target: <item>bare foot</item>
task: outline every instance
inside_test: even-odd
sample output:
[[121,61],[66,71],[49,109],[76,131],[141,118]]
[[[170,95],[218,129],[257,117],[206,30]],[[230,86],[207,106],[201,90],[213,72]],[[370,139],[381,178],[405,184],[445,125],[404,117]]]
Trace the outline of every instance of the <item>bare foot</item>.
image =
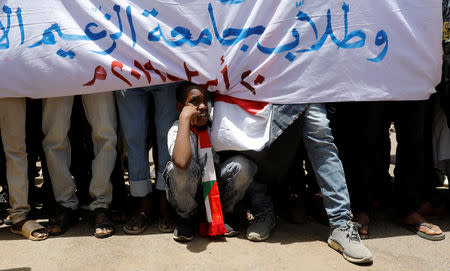
[[361,236],[361,238],[368,237],[369,231],[369,223],[370,221],[369,216],[368,214],[364,212],[359,212],[361,213],[357,213],[354,218],[353,221],[361,225],[361,228],[359,229],[359,233]]
[[55,217],[50,220],[49,224],[46,229],[49,234],[52,235],[58,235],[64,233],[73,223],[74,219],[73,215],[73,211],[67,208],[62,208]]
[[167,199],[165,191],[161,191],[160,202],[160,207],[159,214],[160,212],[159,223],[159,230],[164,233],[173,232],[175,228],[176,224],[172,216],[172,211]]

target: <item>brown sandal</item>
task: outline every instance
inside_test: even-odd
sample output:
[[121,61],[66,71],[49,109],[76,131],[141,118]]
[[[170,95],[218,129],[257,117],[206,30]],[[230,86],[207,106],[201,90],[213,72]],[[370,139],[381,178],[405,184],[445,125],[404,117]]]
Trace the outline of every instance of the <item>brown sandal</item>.
[[[45,236],[39,237],[33,236],[33,233],[40,230],[45,230],[45,228],[40,224],[33,220],[25,220],[27,221],[22,221],[18,223],[12,225],[10,230],[11,232],[16,234],[21,235],[26,238],[33,241],[39,241],[44,240],[48,238],[48,233],[46,232]],[[19,230],[17,227],[19,223],[20,224],[23,223]]]
[[[141,213],[137,214],[130,218],[130,220],[123,227],[124,232],[131,235],[137,235],[143,233],[146,229],[148,225],[148,220],[147,215],[143,212],[139,212]],[[134,227],[139,225],[143,225],[136,230],[133,230]],[[128,227],[129,224],[131,224],[131,227]]]

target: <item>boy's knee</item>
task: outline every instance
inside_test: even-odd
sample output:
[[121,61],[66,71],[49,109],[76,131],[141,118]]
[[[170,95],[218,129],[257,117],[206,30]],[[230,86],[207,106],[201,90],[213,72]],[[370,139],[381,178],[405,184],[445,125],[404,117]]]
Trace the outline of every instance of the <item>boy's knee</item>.
[[244,185],[252,180],[256,173],[257,167],[255,163],[249,160],[245,156],[239,155],[231,158],[227,160],[221,170],[220,175],[221,179],[225,181],[229,181],[233,180],[240,185]]
[[186,187],[191,185],[189,184],[196,185],[197,180],[201,178],[201,172],[197,164],[193,162],[191,162],[191,164],[188,168],[184,170],[178,167],[171,161],[169,161],[166,166],[165,174],[168,182],[175,182],[177,185],[177,187]]

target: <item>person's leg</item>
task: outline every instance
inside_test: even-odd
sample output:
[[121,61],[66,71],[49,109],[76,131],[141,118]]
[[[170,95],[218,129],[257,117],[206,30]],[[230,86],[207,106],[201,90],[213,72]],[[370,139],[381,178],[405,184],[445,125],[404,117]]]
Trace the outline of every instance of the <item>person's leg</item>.
[[111,177],[111,181],[113,188],[113,198],[110,207],[112,221],[122,224],[127,222],[127,211],[129,207],[130,200],[125,182],[124,176],[125,172],[124,164],[125,152],[125,141],[122,128],[119,124],[117,132],[118,141],[117,150],[117,156],[115,164]]
[[440,102],[445,115],[446,115],[448,127],[450,127],[450,44],[448,43],[444,43],[444,58],[442,74],[442,87],[438,90],[440,98]]
[[247,228],[246,237],[251,241],[259,242],[264,241],[270,237],[270,234],[276,224],[276,218],[273,204],[271,196],[267,194],[268,186],[267,184],[254,181],[250,183],[250,184],[247,190],[247,194],[250,202],[252,215],[253,215],[254,219],[250,221],[250,223]]
[[197,211],[198,205],[196,201],[196,196],[197,190],[201,182],[202,173],[202,169],[196,160],[192,160],[188,169],[184,170],[177,168],[170,160],[167,164],[164,174],[166,182],[166,191],[167,199],[175,209],[177,213],[181,218],[176,227],[173,234],[174,241],[189,241],[193,239],[194,231],[194,225],[193,216]]
[[40,113],[42,110],[38,105],[39,100],[35,100],[26,98],[26,119],[25,123],[26,141],[26,149],[28,165],[28,175],[29,185],[28,200],[31,210],[35,210],[37,204],[41,203],[42,198],[39,194],[39,190],[35,184],[35,179],[39,174],[36,165],[38,158],[39,151],[42,145],[41,138],[41,121]]
[[150,177],[150,167],[149,163],[147,138],[148,132],[149,119],[148,114],[149,98],[150,92],[145,88],[132,89],[117,91],[115,93],[118,109],[120,122],[126,143],[130,189],[131,196],[139,201],[139,210],[129,220],[123,227],[124,231],[130,234],[139,234],[146,230],[147,224],[147,219],[150,214],[150,200],[148,196],[152,191],[152,185]]
[[262,213],[268,210],[269,210],[274,213],[274,208],[271,196],[267,194],[268,186],[267,184],[256,181],[252,182],[251,182],[247,190],[247,194],[250,202],[251,208],[252,213],[257,214]]
[[165,190],[165,183],[163,179],[162,174],[166,166],[167,162],[171,160],[167,146],[167,133],[173,124],[178,118],[178,112],[176,108],[176,88],[178,83],[159,85],[157,88],[152,88],[151,93],[153,94],[155,106],[155,114],[154,118],[156,134],[157,155],[156,174],[156,189],[161,190]]
[[112,200],[112,185],[110,179],[114,166],[117,154],[116,148],[117,144],[117,122],[114,96],[112,92],[107,92],[103,93],[83,95],[82,98],[87,118],[92,128],[92,137],[94,149],[94,154],[95,158],[92,164],[92,179],[90,184],[89,193],[94,199],[90,206],[91,211],[100,208],[108,208]]
[[224,220],[227,231],[226,236],[231,237],[238,235],[239,231],[238,219],[235,215],[235,205],[242,200],[257,171],[257,167],[255,163],[249,160],[245,157],[241,155],[237,155],[230,158],[220,165],[218,181],[220,194],[221,194],[221,202]]
[[326,113],[326,108],[324,104],[311,104],[306,111],[303,128],[303,137],[307,151],[319,185],[321,189],[324,199],[324,204],[328,215],[331,228],[342,227],[350,220],[350,201],[343,169],[342,164],[338,156],[338,151],[333,142],[333,138]]
[[418,209],[420,201],[420,189],[425,177],[425,157],[424,124],[425,108],[422,102],[402,102],[392,104],[395,108],[395,122],[397,142],[398,143],[396,155],[396,166],[394,170],[395,178],[395,183],[397,198],[396,204],[399,217],[403,217]]
[[56,202],[63,207],[74,210],[78,208],[78,200],[75,194],[76,187],[69,169],[71,162],[71,146],[67,135],[70,127],[70,119],[74,96],[66,96],[68,97],[48,98],[43,101],[43,106],[42,129],[44,134],[43,145]]
[[196,213],[198,204],[197,204],[195,196],[202,177],[202,169],[196,160],[192,160],[189,169],[183,170],[175,166],[174,162],[168,161],[165,172],[167,198],[169,202],[175,209],[178,215],[183,218],[186,218],[190,217]]
[[139,208],[135,215],[130,218],[123,228],[128,234],[138,234],[143,232],[147,227],[147,220],[150,214],[151,201],[148,195],[152,192],[152,184],[150,178],[150,167],[148,153],[148,145],[147,140],[149,120],[148,114],[149,100],[150,92],[145,88],[137,88],[118,91],[115,92],[119,115],[120,123],[122,126],[126,143],[128,163],[128,173],[130,184],[130,192],[131,196],[139,201]]
[[94,150],[92,138],[92,129],[86,116],[81,96],[75,96],[72,109],[70,128],[68,134],[69,141],[71,146],[71,160],[70,171],[77,188],[76,194],[79,201],[79,205],[83,205],[88,206],[93,200],[89,193],[90,181],[92,178],[92,166],[94,158]]
[[[1,134],[6,160],[6,170],[9,193],[10,207],[9,211],[12,222],[12,231],[23,235],[27,237],[24,233],[22,227],[27,222],[27,215],[30,210],[30,206],[28,202],[29,185],[27,175],[27,170],[28,166],[25,139],[25,131],[26,103],[25,98],[2,98],[0,101],[0,124]],[[30,235],[29,239],[37,238],[37,240],[44,239],[48,236],[46,232],[42,230],[42,226],[32,222],[34,229],[30,231]]]
[[221,164],[219,172],[219,183],[222,206],[222,210],[224,214],[230,214],[234,212],[234,208],[237,203],[242,200],[249,186],[252,182],[257,170],[256,164],[245,157],[241,155],[237,155],[228,159],[223,163]]
[[329,222],[332,230],[328,240],[328,245],[332,248],[343,253],[344,258],[352,262],[361,263],[372,262],[372,256],[370,252],[362,243],[359,236],[357,225],[350,221],[350,201],[343,169],[342,164],[339,158],[337,149],[333,142],[334,141],[329,124],[326,108],[324,104],[311,104],[304,114],[303,137],[308,154],[320,188],[322,192],[325,208],[329,218]]
[[113,92],[105,92],[105,93],[82,95],[82,99],[86,116],[92,128],[92,136],[94,151],[94,159],[92,165],[92,179],[90,183],[89,192],[94,201],[90,204],[90,210],[95,212],[95,236],[100,238],[107,237],[115,231],[112,223],[105,213],[112,201],[112,192],[111,175],[115,164],[117,153],[116,149],[117,143],[117,117],[115,100]]
[[[369,215],[371,210],[372,200],[377,186],[382,184],[382,178],[385,168],[381,165],[383,162],[382,156],[389,156],[389,149],[379,148],[384,145],[384,137],[387,131],[384,120],[384,102],[365,102],[360,104],[352,114],[359,115],[358,120],[358,125],[355,130],[359,132],[351,132],[357,135],[359,144],[354,147],[358,150],[355,154],[354,162],[350,166],[352,173],[357,172],[359,175],[351,175],[353,178],[351,183],[353,187],[351,197],[352,209],[354,213],[354,221],[362,225],[359,231],[362,238],[367,238],[369,233]],[[390,191],[384,191],[385,194]]]
[[395,122],[398,147],[397,145],[396,166],[394,171],[395,179],[396,205],[397,213],[400,223],[408,225],[416,231],[418,235],[424,238],[432,240],[441,240],[445,238],[445,235],[439,227],[429,223],[417,212],[420,202],[425,179],[425,134],[424,130],[425,124],[424,118],[425,114],[425,105],[424,101],[405,101],[394,103],[396,116]]
[[150,169],[148,153],[148,146],[146,140],[148,132],[148,127],[149,119],[147,114],[148,106],[148,97],[149,93],[143,88],[118,91],[115,92],[118,107],[120,123],[123,129],[126,144],[130,186],[130,193],[132,197],[146,197],[152,190],[150,178]]
[[58,235],[64,233],[74,221],[73,216],[73,210],[78,208],[79,202],[76,196],[76,186],[74,182],[70,171],[71,157],[71,148],[68,136],[68,131],[70,127],[70,119],[74,97],[69,95],[68,97],[48,98],[43,101],[42,116],[42,130],[44,134],[43,145],[49,173],[55,198],[57,205],[55,217],[51,219],[47,228],[51,235]]
[[178,119],[178,112],[176,108],[176,88],[179,83],[172,83],[150,88],[154,99],[154,118],[156,137],[156,151],[153,147],[153,156],[156,163],[155,169],[156,173],[156,188],[158,191],[159,199],[159,229],[163,232],[169,232],[173,231],[175,224],[171,216],[171,209],[165,193],[165,182],[162,176],[164,170],[167,162],[171,160],[167,146],[167,134],[171,126]]
[[2,98],[0,101],[0,124],[1,134],[6,160],[7,179],[9,191],[11,208],[9,209],[11,219],[14,224],[26,219],[27,213],[31,210],[28,201],[28,194],[29,188],[27,176],[27,166],[28,168],[25,138],[25,113],[26,111],[25,98]]

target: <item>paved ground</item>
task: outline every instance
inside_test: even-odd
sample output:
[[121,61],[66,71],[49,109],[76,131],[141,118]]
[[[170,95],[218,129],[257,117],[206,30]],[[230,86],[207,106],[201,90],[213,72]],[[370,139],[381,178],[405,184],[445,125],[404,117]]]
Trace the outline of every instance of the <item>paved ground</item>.
[[341,255],[329,248],[326,243],[328,228],[310,219],[303,225],[294,225],[282,220],[269,239],[261,244],[247,241],[242,233],[238,238],[216,239],[197,237],[189,244],[180,244],[172,240],[172,235],[159,233],[155,222],[143,235],[135,236],[125,235],[121,229],[113,237],[103,240],[92,237],[91,228],[87,222],[80,223],[71,228],[65,235],[40,242],[33,242],[10,233],[8,228],[4,226],[0,227],[0,270],[15,270],[347,270],[387,270],[391,271],[402,270],[450,270],[450,215],[444,220],[437,222],[447,234],[447,240],[436,242],[424,240],[405,229],[391,222],[389,218],[382,214],[377,214],[371,226],[371,238],[365,242],[374,255],[374,264],[366,266],[353,265],[344,260]]

